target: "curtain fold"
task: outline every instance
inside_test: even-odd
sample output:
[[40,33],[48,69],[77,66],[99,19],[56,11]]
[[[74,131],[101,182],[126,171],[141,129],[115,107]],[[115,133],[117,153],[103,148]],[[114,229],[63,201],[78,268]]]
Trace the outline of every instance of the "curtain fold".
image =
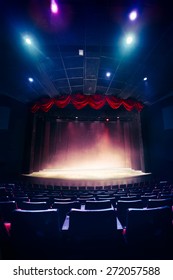
[[87,105],[97,110],[102,108],[107,102],[112,109],[117,109],[121,106],[125,106],[124,107],[127,111],[131,111],[134,109],[138,110],[136,111],[140,111],[143,109],[144,105],[140,102],[128,99],[125,100],[123,99],[118,98],[114,96],[107,96],[98,94],[94,95],[84,95],[79,93],[77,94],[62,96],[55,98],[48,99],[44,99],[34,104],[31,109],[32,113],[34,113],[40,110],[47,112],[51,109],[53,105],[55,105],[60,108],[64,108],[69,104],[71,103],[78,110],[83,108]]

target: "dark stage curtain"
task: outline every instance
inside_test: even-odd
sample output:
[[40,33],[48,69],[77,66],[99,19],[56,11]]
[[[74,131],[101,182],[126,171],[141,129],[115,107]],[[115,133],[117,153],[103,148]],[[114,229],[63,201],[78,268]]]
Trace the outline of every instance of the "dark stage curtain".
[[44,99],[38,102],[33,105],[31,111],[34,113],[38,111],[39,109],[45,112],[49,111],[53,105],[55,105],[60,108],[65,108],[70,102],[77,109],[81,109],[88,105],[94,109],[98,110],[102,108],[107,102],[112,109],[118,109],[121,105],[122,107],[123,105],[126,110],[131,111],[134,109],[138,110],[136,111],[141,111],[144,105],[137,101],[131,100],[126,100],[118,98],[114,96],[108,96],[96,94],[97,95],[91,95],[75,94],[73,95],[61,96],[56,98],[46,99]]

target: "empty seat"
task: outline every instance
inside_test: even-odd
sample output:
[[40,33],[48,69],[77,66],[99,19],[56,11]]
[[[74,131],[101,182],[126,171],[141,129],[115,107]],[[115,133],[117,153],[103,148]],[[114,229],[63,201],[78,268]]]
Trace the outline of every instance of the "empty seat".
[[16,204],[15,201],[0,201],[0,217],[3,221],[4,222],[10,222],[12,218],[12,214],[13,210],[17,209],[16,208]]
[[87,210],[71,209],[69,214],[69,218],[67,217],[65,222],[68,221],[68,234],[69,246],[75,254],[76,258],[95,259],[116,258],[117,251],[119,254],[122,252],[123,244],[122,231],[119,232],[117,228],[117,221],[115,209],[110,209],[98,210]]
[[109,200],[102,200],[98,201],[86,201],[85,204],[85,210],[89,210],[102,209],[111,208],[112,206],[111,201]]
[[137,200],[140,198],[136,196],[131,196],[133,195],[129,196],[122,196],[118,199],[120,200],[127,201]]
[[12,242],[15,254],[15,258],[20,259],[37,259],[58,258],[58,254],[61,250],[59,248],[61,244],[61,234],[59,222],[59,214],[58,210],[54,209],[42,210],[24,210],[18,209],[13,212],[11,227],[11,234]]
[[141,198],[139,198],[143,201],[144,207],[147,207],[147,203],[149,199],[156,199],[157,197],[157,195],[150,194],[152,195],[141,195]]
[[165,207],[155,208],[132,209],[128,209],[127,214],[126,233],[126,237],[127,243],[129,247],[129,253],[132,258],[152,258],[150,257],[159,258],[167,258],[168,256],[167,254],[169,250],[171,237],[171,228],[172,224],[171,215],[171,208],[166,206]]
[[150,208],[160,207],[165,206],[170,206],[171,208],[172,204],[172,199],[170,198],[167,198],[163,199],[149,199],[147,203],[147,207]]
[[61,198],[63,197],[60,198],[54,197],[53,201],[54,199],[54,202],[70,202],[73,200],[70,198]]
[[116,207],[116,200],[114,196],[109,196],[108,198],[102,197],[97,197],[98,202],[99,201],[106,200],[110,200],[112,205],[115,207]]
[[111,208],[112,209],[96,210],[89,210],[71,209],[70,213],[69,214],[70,219],[69,222],[69,231],[71,236],[75,239],[86,239],[90,240],[92,239],[97,240],[105,238],[114,238],[117,230],[116,212]]
[[61,201],[59,202],[54,202],[52,206],[52,208],[60,210],[59,211],[60,225],[62,226],[64,222],[66,216],[69,211],[73,208],[80,209],[81,205],[80,207],[80,202],[78,201]]
[[21,208],[22,202],[25,201],[29,201],[29,197],[27,196],[18,196],[20,197],[16,196],[18,197],[14,197],[15,202],[16,200],[17,208]]
[[23,201],[21,204],[21,209],[28,210],[44,210],[49,208],[46,202],[33,202]]
[[127,212],[128,208],[143,208],[143,204],[142,200],[131,200],[133,201],[126,200],[128,201],[124,200],[118,200],[117,205],[117,214],[119,219],[121,223],[124,227],[126,226],[126,222]]

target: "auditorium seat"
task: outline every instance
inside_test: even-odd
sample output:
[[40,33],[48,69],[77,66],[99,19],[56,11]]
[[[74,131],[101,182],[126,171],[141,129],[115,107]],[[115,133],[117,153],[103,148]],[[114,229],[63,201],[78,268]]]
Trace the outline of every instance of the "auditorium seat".
[[98,201],[86,201],[85,204],[85,210],[91,210],[102,209],[111,208],[112,206],[112,204],[110,200],[102,200]]
[[98,202],[99,201],[106,200],[110,200],[112,205],[115,207],[116,207],[116,200],[114,196],[109,196],[108,198],[102,197],[97,197]]
[[147,208],[153,208],[158,207],[167,206],[171,207],[172,205],[172,200],[170,198],[166,198],[164,199],[149,199],[147,203]]
[[118,199],[120,200],[127,201],[137,200],[140,198],[136,196],[131,196],[133,195],[129,196],[122,196]]
[[14,197],[14,199],[17,205],[17,208],[21,208],[22,202],[25,201],[29,201],[29,197],[27,196],[20,196],[18,197]]
[[143,204],[142,200],[118,200],[117,203],[117,214],[120,221],[124,228],[126,225],[127,212],[128,208],[143,208]]
[[63,198],[61,197],[57,198],[59,197],[54,197],[53,201],[56,202],[70,202],[73,200],[70,198]]
[[159,198],[162,199],[168,198],[172,200],[172,206],[173,204],[173,193],[166,194],[162,193],[161,193]]
[[85,197],[77,197],[77,202],[78,200],[81,204],[85,204],[86,201],[91,200],[89,201],[93,201],[96,199],[93,197],[89,198]]
[[61,224],[61,228],[63,224],[66,216],[71,209],[73,208],[80,209],[81,206],[79,201],[61,201],[57,202],[54,202],[52,206],[53,209],[57,209],[59,210],[60,226]]
[[12,214],[13,210],[17,209],[16,208],[16,202],[14,201],[0,201],[0,220],[1,218],[3,222],[10,222],[12,218]]
[[169,258],[171,253],[171,240],[172,226],[171,211],[170,207],[164,206],[165,207],[154,208],[146,209],[148,208],[138,209],[128,209],[127,213],[126,234],[126,239],[129,251],[129,257],[137,259],[138,258],[145,258],[147,259],[152,258],[156,259]]
[[0,187],[0,197],[3,196],[7,196],[7,191],[5,187]]
[[26,210],[45,210],[49,208],[47,202],[33,202],[23,201],[21,204],[21,209]]
[[10,197],[8,196],[0,196],[0,201],[9,201],[10,199]]
[[0,261],[1,259],[5,260],[9,260],[13,258],[11,245],[10,238],[3,222],[3,221],[0,220]]
[[150,194],[146,195],[141,195],[141,199],[143,202],[144,207],[147,207],[147,203],[149,199],[156,199],[157,197],[158,196],[153,194]]
[[14,252],[16,259],[51,259],[55,258],[56,259],[61,258],[60,254],[61,250],[61,233],[59,221],[59,214],[58,210],[54,209],[42,210],[24,210],[18,209],[13,212],[11,227],[11,235]]
[[92,259],[116,258],[116,254],[119,253],[119,256],[123,251],[123,244],[122,228],[116,216],[116,211],[110,207],[110,209],[98,210],[87,210],[71,209],[68,216],[67,216],[62,229],[68,231],[69,248],[70,246],[73,258],[75,253],[75,258]]

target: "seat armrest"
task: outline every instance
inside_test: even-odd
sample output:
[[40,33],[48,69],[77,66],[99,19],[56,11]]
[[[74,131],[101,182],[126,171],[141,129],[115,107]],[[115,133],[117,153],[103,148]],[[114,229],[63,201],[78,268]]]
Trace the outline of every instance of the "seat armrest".
[[119,231],[123,230],[123,227],[118,218],[116,218],[117,220],[117,230]]
[[69,228],[69,223],[70,217],[67,215],[64,222],[62,227],[62,231],[67,231]]

